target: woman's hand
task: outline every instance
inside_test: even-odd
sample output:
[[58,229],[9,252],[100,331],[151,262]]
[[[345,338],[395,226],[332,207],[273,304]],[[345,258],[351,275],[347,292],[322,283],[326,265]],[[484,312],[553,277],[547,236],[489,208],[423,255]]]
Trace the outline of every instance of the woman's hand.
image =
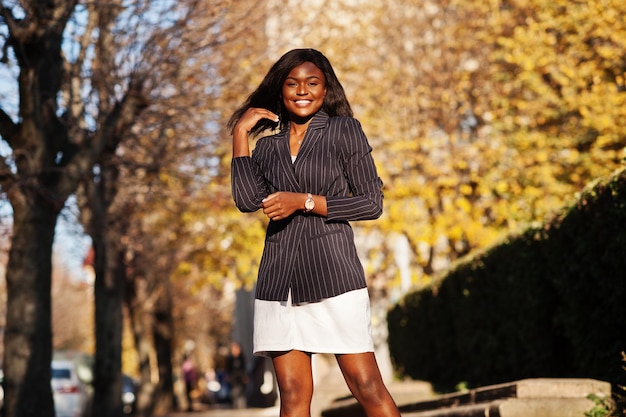
[[247,134],[251,131],[254,126],[262,119],[268,119],[275,122],[279,122],[279,116],[272,112],[266,109],[262,108],[257,108],[251,107],[242,115],[238,122],[235,126],[233,130],[235,133],[240,132]]
[[246,156],[250,155],[248,140],[248,136],[253,127],[262,119],[268,119],[277,122],[279,121],[279,116],[269,110],[262,108],[249,108],[241,117],[233,129],[233,157]]
[[263,213],[268,216],[272,220],[281,220],[288,217],[298,210],[303,209],[307,195],[302,193],[284,192],[277,192],[267,196],[262,202],[260,206],[263,210]]

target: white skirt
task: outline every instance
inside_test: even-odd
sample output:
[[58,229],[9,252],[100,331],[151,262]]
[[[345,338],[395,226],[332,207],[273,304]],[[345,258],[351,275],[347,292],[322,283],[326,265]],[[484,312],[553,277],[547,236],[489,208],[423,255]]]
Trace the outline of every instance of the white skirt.
[[296,350],[312,353],[325,353],[342,354],[370,352],[374,351],[371,329],[370,302],[367,287],[317,302],[293,305],[291,301],[291,292],[286,302],[260,300],[256,299],[254,305],[254,326],[253,345],[254,355],[267,356],[272,352]]

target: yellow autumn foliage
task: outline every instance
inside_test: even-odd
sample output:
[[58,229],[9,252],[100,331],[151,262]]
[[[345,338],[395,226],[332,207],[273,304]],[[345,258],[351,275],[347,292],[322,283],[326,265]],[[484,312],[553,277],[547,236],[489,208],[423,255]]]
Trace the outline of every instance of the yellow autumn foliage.
[[[526,0],[476,2],[471,0],[407,1],[372,2],[365,15],[339,1],[333,6],[342,10],[343,23],[330,18],[329,10],[310,8],[316,19],[284,9],[274,18],[289,41],[264,32],[271,47],[264,56],[257,56],[264,43],[250,50],[242,39],[227,51],[222,76],[232,78],[232,88],[225,88],[219,109],[227,117],[278,55],[296,44],[311,45],[329,56],[371,143],[377,165],[385,186],[385,212],[380,220],[359,225],[359,232],[382,236],[405,235],[412,251],[410,262],[415,283],[471,251],[492,244],[506,235],[556,212],[590,181],[617,168],[626,157],[626,30],[624,1],[613,0],[583,2]],[[197,219],[210,216],[223,226],[203,229],[197,239],[207,239],[201,263],[206,281],[217,282],[225,277],[247,283],[253,282],[262,247],[264,220],[257,215],[243,215],[234,209],[228,193],[229,154],[227,145],[218,155],[223,164],[219,177],[221,204],[209,197],[196,212]],[[382,238],[377,256],[390,257],[386,261],[365,263],[388,268],[393,279],[397,279],[392,250]],[[222,142],[228,144],[228,135],[222,131]]]

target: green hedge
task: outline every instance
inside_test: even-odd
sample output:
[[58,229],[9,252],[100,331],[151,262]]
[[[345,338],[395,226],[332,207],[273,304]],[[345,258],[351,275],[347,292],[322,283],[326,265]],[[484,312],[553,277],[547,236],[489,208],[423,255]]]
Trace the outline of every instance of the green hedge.
[[459,382],[475,387],[534,377],[563,377],[592,378],[611,382],[614,388],[626,385],[626,373],[623,368],[621,352],[626,351],[626,170],[621,170],[584,191],[575,205],[567,209],[557,218],[458,263],[446,275],[439,277],[431,287],[407,294],[388,313],[389,341],[392,360],[400,376],[430,381],[439,391],[451,391]]

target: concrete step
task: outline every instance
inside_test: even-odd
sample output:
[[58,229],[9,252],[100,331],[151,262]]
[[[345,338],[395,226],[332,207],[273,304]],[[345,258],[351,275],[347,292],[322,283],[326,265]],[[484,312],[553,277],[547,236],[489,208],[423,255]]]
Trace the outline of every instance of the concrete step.
[[[585,413],[593,408],[595,404],[587,398],[591,393],[601,397],[611,397],[611,387],[609,383],[590,379],[561,379],[540,378],[529,379],[478,388],[463,392],[441,395],[431,399],[416,396],[415,401],[408,400],[404,394],[401,402],[399,398],[395,398],[403,416],[418,417],[573,417],[585,417]],[[353,398],[349,397],[335,401],[326,409],[322,411],[322,417],[365,417],[362,408]]]
[[585,413],[590,411],[595,405],[592,400],[581,398],[568,398],[566,399],[512,399],[501,401],[494,401],[489,403],[464,405],[440,409],[423,411],[408,412],[402,411],[402,417],[585,417]]

